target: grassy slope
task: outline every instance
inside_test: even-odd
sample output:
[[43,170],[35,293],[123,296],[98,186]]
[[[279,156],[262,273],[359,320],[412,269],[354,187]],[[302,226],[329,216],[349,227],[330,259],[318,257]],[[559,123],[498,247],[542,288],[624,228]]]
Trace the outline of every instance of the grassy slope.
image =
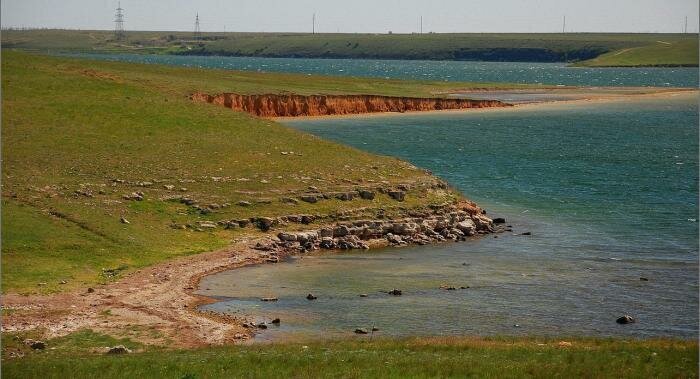
[[664,38],[651,44],[639,47],[620,50],[604,54],[588,61],[582,62],[582,65],[592,67],[621,66],[698,66],[698,44],[697,40],[687,40],[668,42]]
[[[428,173],[395,159],[376,156],[292,130],[276,123],[215,106],[190,102],[186,95],[194,90],[250,92],[292,91],[302,93],[332,92],[429,95],[432,91],[449,89],[447,84],[316,77],[297,75],[247,73],[55,58],[4,51],[2,63],[2,157],[3,161],[2,220],[2,288],[4,292],[48,292],[89,285],[106,279],[101,270],[125,267],[129,270],[180,255],[212,250],[224,245],[241,231],[200,232],[175,230],[169,224],[305,213],[325,214],[366,207],[395,207],[400,204],[382,195],[371,201],[357,199],[349,202],[333,200],[295,205],[280,202],[280,197],[303,193],[311,184],[327,191],[376,185],[383,181],[388,185],[432,180]],[[229,204],[233,205],[205,216],[182,204],[160,198],[181,193],[204,203]],[[413,193],[402,206],[418,206],[454,197],[454,193]],[[140,202],[122,200],[122,195],[141,190],[147,198]],[[143,189],[128,182],[159,181]],[[249,208],[235,205],[242,200],[254,202]],[[94,197],[86,197],[74,191],[91,191]],[[255,204],[255,200],[271,199],[271,204]],[[175,185],[175,192],[164,189],[165,184]],[[297,155],[282,155],[281,151],[294,151]],[[119,223],[122,215],[132,223]],[[469,84],[449,84],[466,88]],[[127,183],[113,183],[116,178]]]
[[[38,30],[34,31],[3,31],[2,46],[45,51],[122,51],[160,53],[184,53],[281,57],[297,56],[302,57],[385,58],[410,59],[445,59],[540,61],[576,61],[593,58],[604,53],[615,53],[626,49],[653,46],[660,40],[672,43],[669,49],[659,52],[652,49],[648,53],[655,59],[624,62],[620,63],[626,65],[657,64],[698,64],[698,56],[691,54],[698,44],[696,35],[671,34],[610,34],[596,33],[538,34],[426,34],[422,35],[352,34],[256,33],[204,33],[202,41],[193,41],[191,33],[177,32],[129,32],[127,42],[111,42],[112,34],[107,31],[75,31]],[[679,62],[673,56],[684,56]]]
[[223,347],[184,351],[153,350],[124,356],[106,356],[95,352],[104,347],[122,343],[132,348],[143,348],[126,340],[119,340],[85,331],[48,341],[49,351],[32,352],[20,342],[21,338],[7,337],[4,351],[21,351],[28,355],[22,359],[4,359],[3,364],[3,378],[94,378],[97,372],[101,378],[143,377],[196,378],[241,377],[375,377],[388,378],[423,377],[489,377],[508,378],[543,377],[647,378],[651,377],[698,378],[698,344],[693,341],[654,340],[642,341],[587,339],[565,339],[573,346],[561,347],[558,339],[518,338],[421,338],[394,340],[359,338],[342,341]]

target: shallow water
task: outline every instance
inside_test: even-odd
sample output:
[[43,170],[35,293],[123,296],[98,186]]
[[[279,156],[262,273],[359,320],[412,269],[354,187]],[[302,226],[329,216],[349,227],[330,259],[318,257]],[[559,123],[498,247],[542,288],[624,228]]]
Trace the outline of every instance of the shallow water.
[[[356,328],[377,326],[383,335],[449,334],[518,335],[672,336],[698,338],[698,165],[698,99],[682,96],[674,98],[577,105],[559,104],[505,111],[284,121],[299,129],[373,152],[398,156],[433,171],[493,213],[507,218],[517,232],[531,231],[533,236],[500,235],[457,244],[309,256],[274,265],[255,266],[222,273],[203,279],[201,293],[220,297],[221,301],[206,308],[269,320],[280,316],[283,326],[266,330],[258,339],[349,335]],[[614,320],[625,312],[639,319],[637,324],[620,326]],[[395,298],[379,291],[400,288],[405,294]],[[441,284],[470,287],[453,291],[439,290]],[[259,302],[261,296],[279,296],[277,303]],[[311,291],[320,298],[310,303],[304,297]]]
[[211,68],[274,72],[285,72],[343,76],[353,76],[424,80],[511,83],[536,83],[556,85],[605,86],[649,86],[672,87],[697,87],[699,78],[698,68],[585,68],[569,67],[563,63],[482,62],[448,61],[416,61],[394,60],[274,58],[203,56],[148,55],[138,54],[83,54],[66,54],[70,56],[119,61],[175,65],[188,67]]

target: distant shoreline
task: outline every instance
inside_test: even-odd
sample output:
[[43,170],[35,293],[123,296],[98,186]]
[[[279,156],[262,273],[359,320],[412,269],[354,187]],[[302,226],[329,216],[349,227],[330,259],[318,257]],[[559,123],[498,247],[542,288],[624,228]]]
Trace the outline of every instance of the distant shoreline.
[[[421,111],[389,112],[336,115],[314,116],[282,117],[272,117],[268,119],[282,122],[296,120],[335,119],[346,119],[370,117],[394,117],[423,115],[450,114],[493,112],[516,112],[525,109],[543,108],[548,106],[569,105],[626,101],[633,101],[642,99],[657,98],[675,97],[679,96],[696,97],[700,95],[700,90],[696,89],[686,89],[676,88],[672,90],[663,90],[655,92],[651,92],[631,94],[606,94],[595,93],[585,97],[560,100],[536,101],[514,104],[510,107],[475,108]],[[499,90],[486,92],[513,93],[529,92],[529,90]],[[467,94],[471,92],[462,92],[459,94]]]

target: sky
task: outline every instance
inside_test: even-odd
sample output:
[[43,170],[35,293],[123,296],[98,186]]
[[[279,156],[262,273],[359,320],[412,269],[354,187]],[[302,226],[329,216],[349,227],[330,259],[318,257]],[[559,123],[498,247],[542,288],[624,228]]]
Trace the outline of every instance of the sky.
[[[203,32],[228,31],[251,32],[311,32],[312,14],[316,14],[316,32],[371,33],[408,33],[418,31],[422,15],[424,32],[561,32],[566,14],[566,32],[683,32],[684,20],[688,16],[688,32],[698,32],[699,0],[430,0],[296,0],[292,1],[276,0],[122,0],[126,30],[156,30],[189,31],[194,29],[195,13],[200,15],[200,27]],[[114,28],[114,15],[117,0],[1,0],[0,5],[2,27],[37,27],[110,30]]]

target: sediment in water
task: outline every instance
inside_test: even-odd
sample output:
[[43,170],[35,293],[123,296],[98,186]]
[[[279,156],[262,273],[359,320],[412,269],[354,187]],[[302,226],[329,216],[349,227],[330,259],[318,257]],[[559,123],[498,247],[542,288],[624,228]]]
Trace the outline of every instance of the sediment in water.
[[398,97],[371,95],[319,95],[273,94],[247,95],[232,93],[224,93],[212,95],[198,92],[191,95],[192,100],[198,102],[205,102],[220,105],[234,110],[247,112],[260,117],[296,117],[338,115],[389,112],[403,112],[449,110],[476,108],[507,107],[512,105],[495,100],[478,100],[450,98],[432,98]]

